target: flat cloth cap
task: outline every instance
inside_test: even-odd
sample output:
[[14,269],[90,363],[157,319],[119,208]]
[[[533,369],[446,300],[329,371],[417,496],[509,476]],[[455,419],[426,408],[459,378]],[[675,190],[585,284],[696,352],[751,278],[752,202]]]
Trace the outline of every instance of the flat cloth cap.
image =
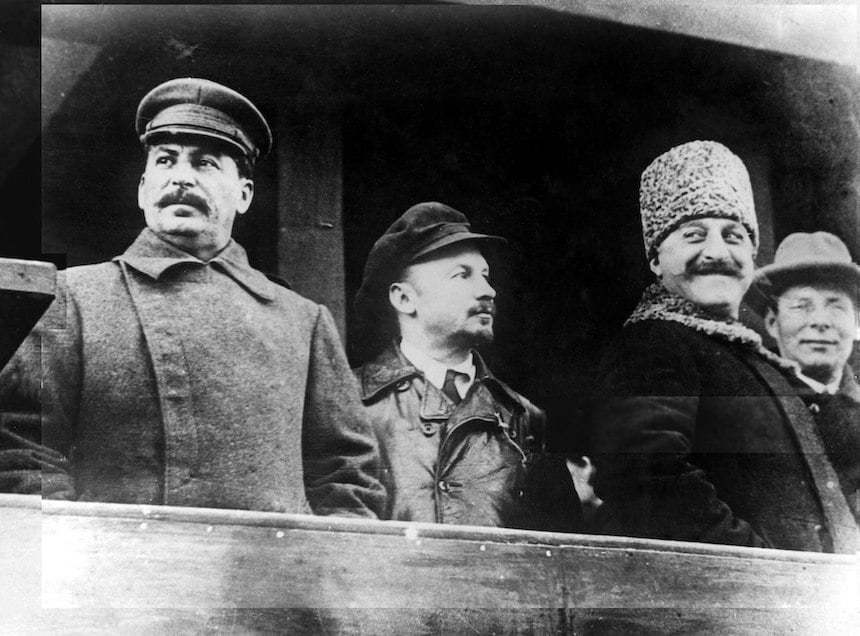
[[640,181],[640,209],[644,241],[647,257],[653,258],[664,239],[684,222],[698,218],[712,217],[732,219],[746,227],[754,246],[758,247],[758,227],[749,175],[743,162],[724,145],[713,141],[693,141],[675,147],[659,156],[643,171]]
[[163,83],[151,90],[140,102],[136,116],[136,130],[143,144],[155,136],[165,134],[182,134],[203,136],[220,140],[234,146],[253,163],[257,158],[268,154],[272,145],[272,135],[268,124],[263,116],[250,100],[230,88],[209,80],[198,78],[177,78]]
[[472,232],[467,218],[460,212],[440,202],[422,202],[411,207],[387,229],[371,248],[366,262],[361,286],[356,296],[356,309],[361,316],[374,311],[385,295],[389,285],[394,282],[406,266],[424,258],[436,251],[459,242],[468,241],[503,244],[508,242],[501,237]]

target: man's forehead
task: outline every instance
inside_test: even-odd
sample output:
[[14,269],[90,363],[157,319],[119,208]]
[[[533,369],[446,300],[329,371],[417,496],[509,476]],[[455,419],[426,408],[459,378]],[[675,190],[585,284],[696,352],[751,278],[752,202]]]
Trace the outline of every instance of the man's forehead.
[[688,227],[706,227],[729,228],[741,228],[745,230],[744,226],[736,220],[727,218],[715,217],[700,217],[682,222],[678,227],[679,230]]
[[175,154],[186,152],[190,154],[208,154],[232,156],[230,149],[221,144],[216,141],[195,137],[190,136],[186,137],[174,137],[160,140],[153,142],[148,145],[150,152],[167,152]]
[[824,282],[809,282],[792,285],[786,288],[778,295],[780,299],[792,300],[809,299],[822,296],[829,299],[846,299],[850,300],[851,296],[847,290],[841,288],[837,285]]

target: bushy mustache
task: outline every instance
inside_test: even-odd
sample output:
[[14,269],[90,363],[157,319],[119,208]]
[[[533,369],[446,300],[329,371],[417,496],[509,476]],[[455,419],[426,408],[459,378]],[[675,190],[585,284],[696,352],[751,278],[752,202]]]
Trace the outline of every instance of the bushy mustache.
[[737,277],[741,277],[741,268],[736,264],[730,261],[724,260],[719,261],[710,261],[699,263],[692,263],[687,269],[689,275],[721,275]]
[[182,189],[167,192],[160,197],[157,202],[158,206],[163,208],[169,205],[174,205],[178,204],[189,205],[199,209],[204,212],[208,212],[209,208],[207,201],[200,196],[192,192]]
[[495,317],[496,311],[495,305],[493,301],[480,301],[477,305],[469,310],[468,314],[471,316],[483,313],[487,313],[494,317]]

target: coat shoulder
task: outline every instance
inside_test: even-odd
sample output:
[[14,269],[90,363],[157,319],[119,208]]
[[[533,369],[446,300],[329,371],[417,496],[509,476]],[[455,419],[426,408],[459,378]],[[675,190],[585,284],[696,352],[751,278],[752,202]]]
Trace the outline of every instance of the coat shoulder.
[[58,280],[60,285],[65,284],[69,290],[100,289],[106,283],[111,281],[118,280],[121,276],[120,270],[117,264],[113,262],[103,262],[101,263],[71,267],[59,273]]
[[288,311],[307,320],[316,320],[322,311],[326,311],[325,306],[317,303],[288,288],[275,284],[273,285],[275,298],[278,305]]

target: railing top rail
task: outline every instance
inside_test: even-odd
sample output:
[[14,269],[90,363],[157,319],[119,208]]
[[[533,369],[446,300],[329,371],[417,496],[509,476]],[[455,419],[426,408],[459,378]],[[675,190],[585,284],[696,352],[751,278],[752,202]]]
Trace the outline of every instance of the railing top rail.
[[172,521],[213,525],[235,525],[332,532],[400,536],[515,544],[533,544],[560,547],[585,547],[670,553],[800,563],[834,564],[859,564],[858,555],[839,555],[675,541],[656,540],[644,538],[546,532],[512,529],[370,520],[357,518],[329,517],[239,510],[44,500],[36,496],[0,494],[0,516],[3,508],[39,508],[44,515]]

